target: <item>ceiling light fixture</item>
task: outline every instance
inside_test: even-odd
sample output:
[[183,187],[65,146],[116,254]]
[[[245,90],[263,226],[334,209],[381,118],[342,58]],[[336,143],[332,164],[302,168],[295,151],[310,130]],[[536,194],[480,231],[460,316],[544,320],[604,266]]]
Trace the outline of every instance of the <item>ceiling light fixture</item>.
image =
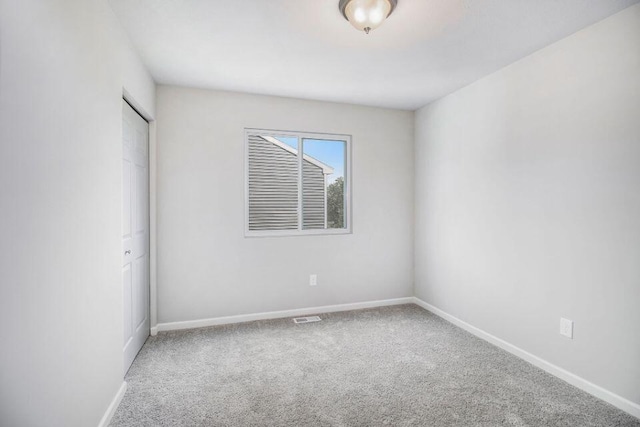
[[381,25],[384,20],[392,13],[397,5],[397,0],[340,0],[339,4],[339,8],[344,17],[357,29],[363,31],[368,34],[371,30],[376,28]]

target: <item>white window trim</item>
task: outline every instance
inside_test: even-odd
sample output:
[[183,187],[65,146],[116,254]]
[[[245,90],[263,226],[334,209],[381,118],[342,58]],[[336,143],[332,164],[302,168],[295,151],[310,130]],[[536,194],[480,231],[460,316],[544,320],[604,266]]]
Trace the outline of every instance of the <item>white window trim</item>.
[[[352,193],[352,183],[351,144],[351,136],[342,134],[319,133],[273,130],[255,128],[245,128],[244,137],[244,184],[245,188],[244,217],[244,237],[273,237],[296,236],[325,235],[343,235],[352,233],[352,211],[351,207]],[[299,142],[303,139],[323,139],[341,141],[345,141],[345,165],[346,169],[345,174],[346,183],[345,194],[345,228],[339,229],[318,229],[306,230],[302,229],[303,224],[302,217],[302,173],[299,174],[298,197],[298,230],[249,230],[249,157],[248,153],[249,135],[257,135],[255,134],[274,137],[282,136],[299,138]],[[303,150],[298,149],[298,157],[299,171],[301,171],[301,164],[303,160]]]

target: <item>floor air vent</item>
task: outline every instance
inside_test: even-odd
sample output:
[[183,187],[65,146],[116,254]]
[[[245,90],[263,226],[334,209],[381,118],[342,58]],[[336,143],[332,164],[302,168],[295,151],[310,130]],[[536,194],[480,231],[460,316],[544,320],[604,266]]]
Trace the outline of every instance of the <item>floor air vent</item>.
[[318,316],[311,316],[307,317],[303,317],[295,318],[293,319],[294,323],[299,324],[317,322],[321,321],[321,318]]

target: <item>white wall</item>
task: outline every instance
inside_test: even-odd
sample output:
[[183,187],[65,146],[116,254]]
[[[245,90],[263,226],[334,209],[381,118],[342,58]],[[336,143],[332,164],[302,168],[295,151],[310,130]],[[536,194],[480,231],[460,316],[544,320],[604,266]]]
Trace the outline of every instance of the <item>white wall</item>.
[[[168,322],[411,296],[413,292],[413,112],[233,93],[160,86],[158,92],[158,322]],[[347,134],[352,135],[353,191],[353,235],[244,238],[244,127]],[[318,287],[308,286],[310,273],[318,274]]]
[[0,390],[0,426],[96,426],[122,383],[121,198],[121,99],[124,86],[150,114],[154,113],[155,85],[139,61],[105,1],[63,0],[0,0]]
[[[436,307],[633,402],[640,402],[640,4],[583,30],[416,112],[416,208],[415,275],[417,296]],[[560,316],[575,320],[575,340],[558,335]]]

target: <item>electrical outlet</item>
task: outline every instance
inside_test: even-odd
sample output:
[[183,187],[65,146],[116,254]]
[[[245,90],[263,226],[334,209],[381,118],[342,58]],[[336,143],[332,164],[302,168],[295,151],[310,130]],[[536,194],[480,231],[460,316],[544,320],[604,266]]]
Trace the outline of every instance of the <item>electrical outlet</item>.
[[316,286],[317,284],[317,275],[315,274],[311,274],[309,280],[309,285],[312,286]]
[[573,321],[568,319],[562,318],[560,320],[560,334],[568,338],[573,339]]

